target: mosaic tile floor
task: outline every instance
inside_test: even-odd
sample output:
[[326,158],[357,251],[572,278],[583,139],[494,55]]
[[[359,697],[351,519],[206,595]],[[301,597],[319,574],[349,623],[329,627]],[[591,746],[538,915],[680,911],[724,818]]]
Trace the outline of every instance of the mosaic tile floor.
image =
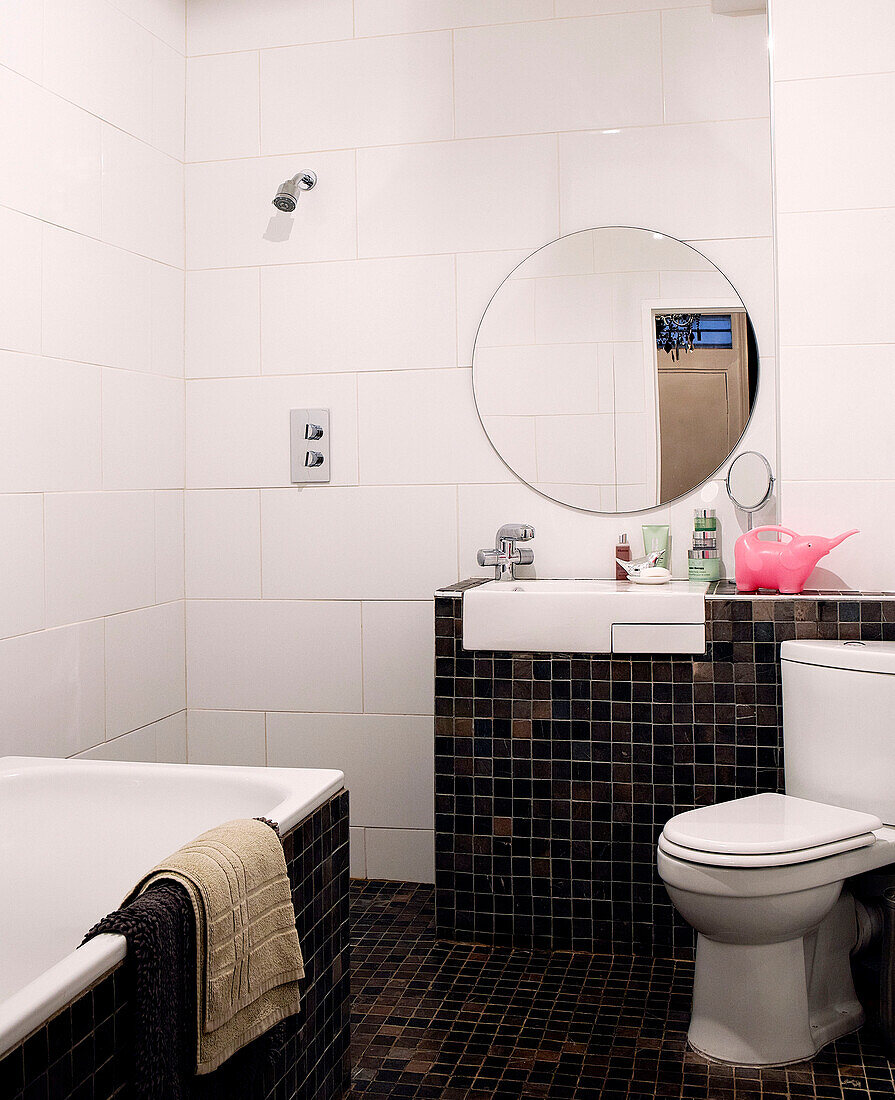
[[759,1100],[784,1097],[852,1100],[895,1096],[894,1072],[867,1031],[837,1043],[813,1062],[759,1072],[712,1065],[687,1050],[685,1041],[693,963],[642,957],[535,952],[485,948],[435,941],[433,888],[402,883],[352,883],[353,1082],[350,1097],[432,1100],[643,1100],[654,1097]]

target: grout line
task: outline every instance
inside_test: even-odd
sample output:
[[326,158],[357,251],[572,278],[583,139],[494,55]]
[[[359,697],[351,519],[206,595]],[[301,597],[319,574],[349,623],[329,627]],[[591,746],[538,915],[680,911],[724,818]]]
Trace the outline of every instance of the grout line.
[[365,650],[364,617],[363,613],[364,603],[362,599],[359,603],[360,650],[360,681],[361,703],[361,712],[365,714],[366,710],[365,675]]
[[[503,132],[476,136],[435,138],[357,145],[334,146],[314,149],[286,149],[257,156],[241,156],[195,160],[185,162],[186,168],[210,165],[219,165],[258,160],[274,160],[297,156],[327,156],[364,150],[404,149],[438,145],[447,145],[466,142],[487,142],[508,141],[571,134],[599,135],[608,127],[592,125],[569,128]],[[769,122],[769,115],[763,114],[713,119],[698,119],[666,123],[660,122],[648,122],[611,128],[621,134],[636,131],[672,129],[728,125],[749,122]]]

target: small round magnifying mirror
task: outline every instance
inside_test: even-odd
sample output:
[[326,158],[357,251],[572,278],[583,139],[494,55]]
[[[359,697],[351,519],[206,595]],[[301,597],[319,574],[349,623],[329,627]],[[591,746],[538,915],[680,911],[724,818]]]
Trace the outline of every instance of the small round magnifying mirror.
[[764,455],[754,451],[741,453],[731,464],[726,481],[727,493],[736,507],[748,514],[748,530],[753,526],[753,514],[766,504],[773,491],[774,479],[770,465]]

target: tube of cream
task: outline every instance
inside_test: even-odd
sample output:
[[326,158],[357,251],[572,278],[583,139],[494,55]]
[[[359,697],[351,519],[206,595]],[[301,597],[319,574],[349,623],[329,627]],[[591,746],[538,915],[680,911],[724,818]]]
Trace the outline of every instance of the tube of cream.
[[655,551],[662,551],[662,556],[657,562],[657,566],[664,568],[669,568],[668,544],[669,540],[669,525],[643,525],[642,528],[645,554],[649,554]]

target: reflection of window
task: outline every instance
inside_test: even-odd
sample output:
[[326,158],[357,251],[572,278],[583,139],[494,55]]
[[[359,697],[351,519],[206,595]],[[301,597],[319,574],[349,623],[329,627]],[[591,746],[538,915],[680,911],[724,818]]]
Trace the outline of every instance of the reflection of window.
[[731,349],[733,345],[732,340],[731,314],[715,315],[699,314],[699,333],[694,342],[694,347],[706,347],[724,349]]
[[733,348],[731,314],[721,314],[675,313],[673,314],[658,314],[655,318],[657,347],[677,359],[681,351],[688,352],[698,348],[729,349]]

